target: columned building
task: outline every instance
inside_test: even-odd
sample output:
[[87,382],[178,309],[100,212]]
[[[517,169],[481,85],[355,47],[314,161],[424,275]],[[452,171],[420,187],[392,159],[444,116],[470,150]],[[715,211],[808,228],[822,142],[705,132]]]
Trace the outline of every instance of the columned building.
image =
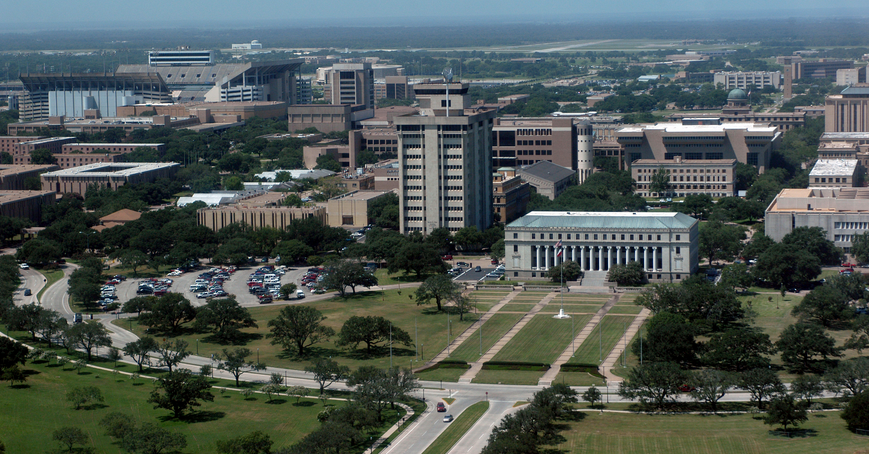
[[[637,261],[641,263],[647,279],[651,282],[678,282],[688,277],[698,269],[699,234],[698,229],[699,221],[681,213],[659,212],[552,212],[534,211],[506,226],[505,230],[506,274],[509,279],[544,279],[549,269],[568,260],[576,261],[584,272],[605,272],[617,265]],[[558,242],[563,246],[563,254],[559,255]]]

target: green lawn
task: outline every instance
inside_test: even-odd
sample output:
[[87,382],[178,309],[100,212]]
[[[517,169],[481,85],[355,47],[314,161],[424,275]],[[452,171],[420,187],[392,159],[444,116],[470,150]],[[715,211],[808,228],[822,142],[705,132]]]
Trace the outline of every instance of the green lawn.
[[515,312],[526,313],[536,306],[536,304],[516,303],[510,302],[499,309],[499,312]]
[[600,364],[609,354],[617,342],[623,337],[625,324],[630,324],[635,317],[606,315],[602,320],[592,331],[589,336],[581,345],[577,346],[575,354],[567,363],[593,364]]
[[414,374],[419,380],[432,381],[458,382],[458,380],[468,369],[450,368],[439,368]]
[[574,334],[580,332],[582,328],[590,319],[591,315],[575,316],[570,320],[563,320],[555,319],[548,315],[536,315],[515,335],[493,359],[497,361],[521,361],[551,363],[560,355],[569,344]]
[[596,385],[600,388],[605,384],[602,378],[596,377],[584,372],[567,372],[561,371],[556,377],[552,384],[563,383],[572,386],[587,386]]
[[386,268],[378,268],[375,272],[375,276],[377,277],[379,285],[383,286],[388,285],[412,283],[424,281],[428,276],[423,275],[419,279],[413,274],[409,275],[405,275],[402,273],[394,273],[390,274]]
[[[153,387],[149,380],[132,381],[127,377],[90,369],[78,374],[71,369],[64,370],[54,365],[28,363],[24,368],[30,374],[25,385],[16,387],[0,386],[0,399],[3,403],[3,410],[0,414],[0,436],[9,453],[46,452],[61,446],[49,436],[56,429],[66,426],[80,427],[89,437],[87,445],[99,453],[119,453],[123,452],[99,426],[98,422],[107,414],[116,411],[132,415],[141,422],[151,422],[173,431],[186,434],[188,446],[182,452],[215,452],[215,440],[243,435],[255,430],[263,430],[273,439],[275,448],[288,446],[319,426],[316,416],[322,409],[322,404],[314,399],[303,400],[300,406],[294,405],[295,400],[287,397],[276,397],[273,403],[267,404],[265,396],[257,395],[255,400],[246,400],[237,392],[221,393],[214,389],[215,402],[204,402],[192,420],[184,421],[168,420],[169,411],[155,408],[146,401]],[[65,399],[65,393],[74,387],[98,386],[106,401],[95,408],[75,410]],[[343,405],[342,401],[331,401],[332,405]]]
[[[343,323],[351,316],[383,316],[408,333],[414,340],[418,327],[420,350],[420,359],[431,358],[447,346],[447,313],[436,312],[434,304],[419,307],[405,290],[400,296],[397,289],[384,292],[365,292],[343,299],[337,296],[331,299],[307,304],[316,308],[327,317],[323,323],[339,332]],[[245,346],[254,351],[259,351],[260,360],[271,366],[300,369],[310,364],[309,358],[315,356],[330,356],[339,363],[354,368],[364,365],[386,368],[390,365],[389,348],[378,348],[371,356],[367,356],[363,346],[356,350],[349,348],[340,348],[335,345],[336,337],[312,347],[308,358],[299,358],[294,354],[288,354],[279,345],[272,345],[267,337],[270,332],[266,323],[278,315],[283,306],[261,306],[249,309],[259,327],[241,330],[247,335]],[[189,342],[191,351],[196,352],[198,347],[199,356],[221,353],[223,348],[231,348],[235,346],[213,343],[208,333],[186,332],[179,336]],[[410,367],[411,361],[416,359],[416,347],[395,344],[393,350],[393,366]],[[454,339],[466,328],[476,321],[475,314],[464,314],[464,320],[460,321],[457,315],[450,315],[450,340]],[[143,328],[127,320],[116,320],[116,324],[128,329],[131,323],[136,334],[140,336],[145,334]]]
[[422,454],[446,454],[452,448],[489,408],[489,401],[481,401],[473,404],[463,411],[453,422],[449,423],[449,426]]
[[624,306],[616,305],[611,308],[608,312],[608,314],[619,315],[617,314],[635,315],[639,314],[643,308],[635,305],[631,306]]
[[63,278],[63,270],[59,269],[52,270],[36,270],[43,275],[46,281],[42,289],[38,292],[37,296],[37,300],[40,300],[44,292],[56,282]]
[[481,370],[472,381],[474,383],[486,383],[512,385],[537,385],[539,380],[545,372],[541,371],[492,370]]
[[801,428],[814,430],[812,436],[801,438],[791,438],[773,437],[768,434],[769,427],[751,414],[709,416],[693,415],[657,415],[653,416],[636,414],[585,412],[586,416],[581,421],[567,423],[570,429],[560,433],[567,440],[556,447],[558,452],[571,453],[592,453],[635,452],[668,454],[675,453],[750,453],[779,453],[783,454],[822,453],[839,454],[865,452],[869,443],[867,437],[856,435],[848,431],[838,412],[812,413]]
[[[482,352],[484,353],[490,349],[495,343],[499,339],[505,334],[522,318],[523,314],[496,314],[483,324],[482,337]],[[450,359],[467,361],[469,363],[477,361],[480,357],[480,334],[479,328],[474,330],[474,334],[464,342],[451,354]]]

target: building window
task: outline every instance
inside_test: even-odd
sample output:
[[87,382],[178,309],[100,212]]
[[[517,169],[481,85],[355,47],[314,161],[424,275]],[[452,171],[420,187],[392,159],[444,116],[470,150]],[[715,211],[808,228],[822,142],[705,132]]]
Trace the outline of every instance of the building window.
[[513,239],[517,239],[518,237],[518,233],[513,233]]
[[514,277],[518,277],[518,272],[514,272]]
[[549,239],[553,239],[553,235],[551,232],[549,235]]
[[531,275],[532,278],[536,277],[536,272],[532,272]]
[[675,252],[676,254],[680,254],[681,248],[679,247],[675,247]]
[[536,234],[532,233],[531,239],[535,239],[536,238]]
[[561,240],[562,238],[562,234],[558,234],[558,239]]
[[515,245],[514,243],[513,247],[513,251],[514,253],[518,252],[518,245]]
[[682,235],[678,235],[678,233],[675,237],[676,241],[679,241],[681,236]]
[[643,236],[641,233],[638,237],[638,238],[641,242],[643,240]]
[[598,234],[594,234],[594,238],[592,239],[597,240],[598,240]]
[[675,277],[676,281],[677,280],[681,279],[681,275],[680,274],[676,274]]
[[661,235],[657,235],[657,240],[660,241],[661,239]]
[[621,236],[621,240],[625,240],[625,236],[623,233]]

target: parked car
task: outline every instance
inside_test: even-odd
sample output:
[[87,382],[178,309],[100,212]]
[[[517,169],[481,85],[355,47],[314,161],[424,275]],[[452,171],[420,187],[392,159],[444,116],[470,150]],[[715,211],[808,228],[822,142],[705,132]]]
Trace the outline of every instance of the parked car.
[[28,264],[26,263],[22,263],[19,265],[20,269],[26,270],[30,268]]
[[491,262],[492,265],[496,265],[500,262],[498,260],[494,259],[492,259]]
[[259,297],[259,303],[262,304],[272,303],[274,301],[273,300],[272,296],[268,295],[263,295]]
[[303,290],[297,290],[296,293],[296,297],[299,299],[305,298],[305,294]]
[[478,272],[482,271],[482,270],[481,266],[476,266],[474,269],[474,271]]
[[442,260],[448,261],[449,260],[453,260],[453,256],[448,254],[443,256],[442,255]]
[[457,261],[456,266],[466,268],[470,266],[469,263],[465,262],[458,262]]
[[196,297],[201,299],[203,298],[207,298],[212,295],[208,292],[203,292],[196,294]]
[[80,313],[75,313],[74,316],[74,323],[82,323],[83,319],[82,314]]
[[442,402],[438,402],[437,405],[437,412],[446,412],[446,407],[444,403]]

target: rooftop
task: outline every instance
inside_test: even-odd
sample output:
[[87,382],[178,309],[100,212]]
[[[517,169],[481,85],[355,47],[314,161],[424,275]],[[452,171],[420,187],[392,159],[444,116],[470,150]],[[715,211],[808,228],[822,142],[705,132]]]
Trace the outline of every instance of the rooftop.
[[121,223],[138,220],[141,217],[142,213],[133,210],[127,209],[122,209],[102,217],[99,220],[103,223]]
[[54,194],[54,191],[41,191],[23,190],[18,191],[0,191],[0,205],[13,202],[19,200],[26,199],[34,197],[41,197],[47,194]]
[[666,212],[592,212],[534,211],[509,224],[506,228],[556,228],[635,229],[688,229],[697,224],[697,220],[682,213]]
[[52,169],[58,169],[60,168],[56,165],[51,164],[45,165],[23,164],[25,165],[0,165],[0,178],[7,176],[14,175],[22,173],[45,170]]
[[850,176],[854,174],[858,163],[857,159],[818,159],[809,176],[845,175]]
[[648,130],[662,131],[666,133],[724,133],[728,130],[745,130],[746,132],[767,133],[773,134],[777,131],[776,127],[768,125],[764,123],[746,123],[728,122],[716,125],[686,125],[675,123],[659,123],[654,125],[636,126],[629,126],[618,129],[617,132],[622,133],[641,133]]
[[733,166],[736,164],[737,160],[733,159],[709,160],[682,160],[681,162],[677,162],[674,160],[639,159],[632,162],[630,166],[643,165],[652,165],[675,166],[679,166],[686,165],[684,166],[697,165],[710,165]]
[[354,191],[348,193],[337,196],[330,199],[330,201],[337,200],[369,200],[377,198],[384,195],[390,191]]
[[42,174],[42,176],[70,177],[75,176],[94,176],[98,177],[127,176],[149,171],[159,170],[167,168],[178,167],[179,163],[97,163],[50,172]]
[[575,174],[574,170],[546,161],[539,161],[531,165],[523,168],[519,171],[523,175],[529,175],[544,179],[553,182],[560,181]]
[[845,140],[849,139],[853,140],[858,139],[869,139],[869,132],[824,132],[821,136],[821,140]]

